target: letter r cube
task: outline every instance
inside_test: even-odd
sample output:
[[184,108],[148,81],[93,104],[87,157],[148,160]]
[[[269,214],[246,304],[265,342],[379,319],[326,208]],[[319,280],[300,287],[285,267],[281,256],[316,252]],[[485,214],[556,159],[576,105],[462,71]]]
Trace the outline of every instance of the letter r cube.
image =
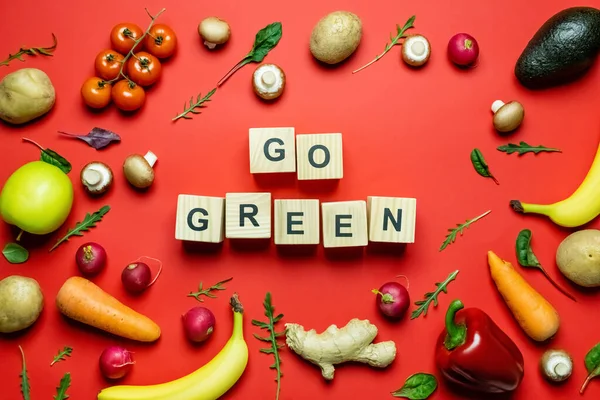
[[296,172],[295,128],[291,127],[276,127],[274,128],[250,128],[249,133],[250,165],[250,171],[252,174],[259,173],[271,173]]

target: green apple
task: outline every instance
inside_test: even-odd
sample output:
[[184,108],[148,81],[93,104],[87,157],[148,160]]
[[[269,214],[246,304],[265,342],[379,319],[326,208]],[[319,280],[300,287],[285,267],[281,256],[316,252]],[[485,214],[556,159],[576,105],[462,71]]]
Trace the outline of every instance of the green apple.
[[16,226],[26,232],[41,235],[55,231],[65,222],[71,210],[73,201],[73,188],[70,178],[57,167],[42,161],[35,161],[26,164],[19,168],[9,177],[0,193],[0,215],[6,223]]

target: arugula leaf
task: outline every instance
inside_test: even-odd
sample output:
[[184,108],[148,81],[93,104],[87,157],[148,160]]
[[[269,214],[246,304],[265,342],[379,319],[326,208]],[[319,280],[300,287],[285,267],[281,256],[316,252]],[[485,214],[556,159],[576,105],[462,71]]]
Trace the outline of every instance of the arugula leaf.
[[22,372],[20,373],[21,381],[21,391],[23,395],[23,399],[26,400],[31,400],[30,394],[31,388],[29,383],[29,379],[27,375],[27,369],[26,365],[24,352],[21,346],[19,344],[18,348],[19,347],[22,357]]
[[67,389],[69,388],[71,384],[71,380],[70,373],[67,372],[63,377],[60,382],[59,387],[55,388],[57,389],[57,394],[52,398],[55,400],[65,400],[69,398],[70,396],[66,394]]
[[476,148],[472,150],[470,157],[472,164],[477,173],[482,176],[491,178],[495,183],[499,185],[499,183],[490,171],[489,167],[483,155],[479,149]]
[[469,228],[469,226],[480,219],[484,217],[492,211],[490,209],[484,213],[470,220],[468,220],[462,224],[457,224],[457,228],[449,228],[446,237],[439,250],[440,251],[444,250],[447,246],[455,242],[458,233],[462,236],[464,229]]
[[200,282],[199,287],[199,292],[190,292],[186,297],[193,297],[200,302],[203,302],[203,298],[199,297],[203,295],[210,298],[214,298],[218,297],[214,295],[210,292],[212,291],[223,290],[227,289],[221,285],[230,281],[234,278],[229,278],[219,282],[212,286],[207,289],[203,289],[203,284],[204,283]]
[[517,152],[519,156],[523,155],[523,154],[531,152],[535,154],[542,152],[561,152],[560,149],[553,148],[549,148],[541,145],[535,146],[530,145],[523,141],[521,141],[518,145],[510,143],[506,145],[499,146],[496,150],[510,154]]
[[9,263],[16,264],[23,263],[28,260],[29,256],[28,250],[18,244],[14,243],[7,243],[4,248],[2,252],[4,256]]
[[583,394],[587,386],[591,380],[600,375],[600,343],[598,343],[588,352],[585,358],[585,365],[588,372],[588,375],[583,385],[580,390],[580,394]]
[[65,357],[70,357],[73,349],[70,347],[66,346],[61,350],[59,350],[58,355],[54,356],[53,360],[50,365],[51,366],[58,362],[65,360]]
[[68,161],[63,157],[56,152],[47,148],[42,150],[41,155],[41,160],[47,163],[55,166],[62,170],[66,175],[72,170],[72,166],[69,161]]
[[419,306],[418,310],[413,311],[411,315],[411,320],[417,318],[422,314],[425,316],[427,315],[428,307],[432,301],[435,308],[438,304],[438,300],[437,298],[440,293],[443,292],[447,294],[447,287],[450,282],[456,279],[456,278],[460,270],[456,270],[449,275],[446,280],[440,283],[438,282],[435,283],[436,288],[434,292],[427,292],[424,296],[425,300],[420,300],[415,302],[415,305]]
[[75,227],[69,230],[66,235],[57,242],[49,251],[52,251],[62,243],[68,240],[71,236],[83,236],[83,232],[89,230],[89,228],[95,227],[97,222],[101,221],[103,216],[110,210],[110,206],[106,205],[99,210],[90,215],[88,212],[82,222],[77,222]]
[[437,388],[437,381],[434,375],[425,373],[416,373],[407,378],[407,379],[402,387],[392,393],[392,397],[401,397],[413,400],[424,400],[430,397]]

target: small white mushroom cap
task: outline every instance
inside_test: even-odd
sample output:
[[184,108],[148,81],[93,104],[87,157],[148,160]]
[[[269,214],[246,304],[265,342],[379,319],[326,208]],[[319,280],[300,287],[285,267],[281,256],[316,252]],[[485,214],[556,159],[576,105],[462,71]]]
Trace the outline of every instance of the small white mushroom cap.
[[563,382],[571,376],[573,369],[573,361],[570,355],[566,352],[564,350],[550,349],[543,354],[540,360],[540,366],[542,373],[546,379],[555,382]]
[[211,16],[202,20],[198,26],[198,31],[203,40],[205,45],[210,49],[214,49],[218,45],[224,44],[229,40],[231,33],[230,26],[225,20]]
[[278,66],[274,64],[263,64],[258,66],[254,72],[252,80],[253,80],[253,87],[256,94],[263,99],[270,100],[279,97],[283,92],[286,82],[286,77],[284,71]]
[[94,161],[85,165],[82,169],[80,174],[80,178],[85,190],[91,194],[96,195],[105,193],[110,187],[113,181],[113,174],[111,168],[107,165],[98,161]]
[[146,155],[142,156],[138,154],[133,154],[127,157],[123,165],[123,171],[126,178],[130,184],[139,189],[144,189],[150,186],[154,180],[154,173],[153,166],[157,160],[156,155],[149,150]]
[[425,64],[429,59],[431,52],[430,42],[422,35],[408,35],[402,45],[402,51],[401,53],[403,61],[409,65],[417,67]]

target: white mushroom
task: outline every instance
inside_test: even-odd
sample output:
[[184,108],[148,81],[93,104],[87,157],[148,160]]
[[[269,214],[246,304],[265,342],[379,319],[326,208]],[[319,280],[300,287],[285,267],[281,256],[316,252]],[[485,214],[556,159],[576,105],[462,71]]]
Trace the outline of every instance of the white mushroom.
[[402,45],[402,51],[401,53],[403,61],[409,65],[417,67],[425,64],[429,59],[431,52],[430,42],[422,35],[409,35]]
[[550,349],[543,354],[540,360],[540,366],[543,376],[547,379],[553,382],[563,382],[571,376],[573,369],[573,361],[570,355],[566,351],[557,349]]
[[229,25],[226,21],[216,17],[208,17],[202,20],[198,26],[198,31],[203,40],[205,45],[210,49],[214,49],[218,45],[224,44],[229,40],[231,33]]
[[496,100],[492,104],[491,108],[494,113],[493,124],[496,130],[504,133],[513,131],[520,126],[524,118],[524,108],[518,101],[511,101],[506,104],[500,100]]
[[110,187],[113,181],[113,174],[111,168],[102,162],[94,161],[85,165],[82,169],[80,174],[80,178],[86,192],[93,195],[97,195],[105,193]]
[[138,154],[133,154],[127,157],[123,165],[123,171],[126,178],[130,184],[139,189],[144,189],[150,186],[154,180],[154,172],[153,167],[158,157],[152,152],[148,151],[144,157]]
[[260,97],[267,100],[275,99],[280,96],[283,92],[286,82],[286,78],[285,74],[281,68],[274,64],[262,64],[256,68],[252,77],[254,92]]

